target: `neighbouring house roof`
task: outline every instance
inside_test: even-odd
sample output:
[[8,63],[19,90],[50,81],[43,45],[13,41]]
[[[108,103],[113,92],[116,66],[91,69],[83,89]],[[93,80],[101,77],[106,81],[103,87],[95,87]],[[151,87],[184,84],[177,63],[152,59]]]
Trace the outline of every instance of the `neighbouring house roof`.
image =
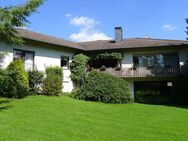
[[78,43],[87,50],[89,51],[92,50],[100,50],[117,49],[122,49],[135,48],[152,47],[172,46],[179,46],[188,45],[188,41],[174,40],[161,39],[143,38],[132,38],[128,39],[125,39],[121,42],[116,44],[114,40],[105,40],[107,41],[102,40],[96,41],[84,42]]
[[60,46],[73,48],[76,49],[83,50],[85,49],[78,44],[78,43],[65,40],[64,39],[51,36],[35,32],[29,30],[23,29],[18,28],[17,30],[18,30],[20,36],[23,38],[32,40],[46,43]]
[[172,46],[188,46],[188,41],[180,40],[173,40],[161,39],[143,38],[135,38],[125,39],[121,42],[117,42],[117,43],[113,40],[100,40],[96,41],[80,42],[81,43],[74,42],[51,36],[35,32],[24,29],[18,29],[19,35],[23,38],[32,40],[46,43],[60,46],[73,48],[76,49],[86,51],[102,50],[119,49],[139,48],[152,47]]

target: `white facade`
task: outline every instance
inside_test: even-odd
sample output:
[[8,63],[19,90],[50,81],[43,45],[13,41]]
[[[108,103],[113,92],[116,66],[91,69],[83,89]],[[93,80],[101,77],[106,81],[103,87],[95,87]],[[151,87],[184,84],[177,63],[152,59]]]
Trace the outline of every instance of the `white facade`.
[[[151,52],[147,52],[143,51],[143,52],[141,51],[135,52],[136,54],[140,53],[138,54],[154,53],[165,53],[176,52],[178,54],[179,58],[179,62],[180,68],[183,67],[188,60],[188,49],[184,48],[183,48],[179,50],[170,50],[172,49],[165,50],[154,52],[155,51]],[[134,63],[133,62],[133,57],[134,53],[132,52],[127,52],[123,54],[125,55],[124,56],[121,62],[122,68],[132,68]],[[136,81],[135,77],[134,80],[127,80],[130,91],[132,97],[134,98],[134,82]]]
[[[21,47],[11,47],[6,44],[1,42],[0,45],[0,51],[7,52],[7,54],[3,62],[3,67],[5,68],[9,65],[12,60],[13,62],[13,49],[18,49],[28,51],[33,51],[34,53],[34,66],[37,70],[42,71],[44,72],[46,67],[51,66],[60,66],[61,58],[61,56],[65,56],[69,57],[69,61],[70,63],[74,54],[73,52],[68,52],[64,50],[60,50],[49,48],[37,46],[32,46],[28,45]],[[63,90],[65,92],[71,92],[73,88],[73,85],[71,80],[69,76],[70,76],[70,71],[68,68],[64,68],[63,71],[64,75],[63,86],[64,87]]]
[[[51,47],[46,47],[38,45],[33,46],[29,45],[25,45],[24,47],[11,47],[6,44],[2,42],[0,42],[0,51],[7,52],[7,54],[5,58],[3,63],[3,67],[5,68],[9,65],[12,60],[13,62],[13,49],[18,49],[28,51],[33,51],[34,53],[34,67],[40,71],[45,71],[45,68],[49,66],[60,66],[61,62],[61,56],[64,56],[69,57],[69,63],[70,63],[74,54],[74,52],[72,51],[67,51],[62,47],[59,49]],[[73,88],[73,84],[70,78],[70,70],[67,68],[63,68],[64,75],[63,84],[63,91],[66,92],[71,92]],[[133,66],[133,52],[126,52],[121,62],[122,66],[122,68],[132,68]],[[182,67],[188,59],[188,49],[186,49],[182,47],[180,50],[175,50],[179,55],[179,59],[180,67]],[[135,80],[127,80],[128,82],[128,84],[132,97],[134,97],[134,82],[137,80],[133,79]],[[149,53],[172,52],[171,51],[171,49],[167,49],[169,50],[162,50],[155,52],[152,51],[148,52]],[[139,51],[135,53],[142,53],[142,52]],[[144,51],[143,54],[148,53]],[[175,51],[173,50],[172,50],[173,53]]]

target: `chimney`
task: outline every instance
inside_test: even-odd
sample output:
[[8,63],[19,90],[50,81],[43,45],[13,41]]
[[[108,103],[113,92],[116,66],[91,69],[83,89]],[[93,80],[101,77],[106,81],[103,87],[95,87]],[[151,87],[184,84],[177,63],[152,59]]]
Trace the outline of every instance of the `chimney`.
[[122,42],[123,40],[123,32],[122,27],[115,27],[115,42],[117,43],[118,42]]

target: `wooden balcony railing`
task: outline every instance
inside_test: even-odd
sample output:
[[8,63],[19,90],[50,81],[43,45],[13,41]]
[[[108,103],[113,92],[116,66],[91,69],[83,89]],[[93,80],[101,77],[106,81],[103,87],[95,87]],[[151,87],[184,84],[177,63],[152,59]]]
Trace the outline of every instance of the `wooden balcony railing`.
[[[130,68],[123,68],[120,70],[116,70],[112,68],[107,68],[103,71],[106,72],[112,75],[119,77],[152,77],[169,76],[177,76],[179,73],[179,69],[177,68],[164,68],[161,67],[157,68],[149,68],[151,69],[143,68],[138,68],[134,69]],[[96,70],[100,71],[99,69]]]

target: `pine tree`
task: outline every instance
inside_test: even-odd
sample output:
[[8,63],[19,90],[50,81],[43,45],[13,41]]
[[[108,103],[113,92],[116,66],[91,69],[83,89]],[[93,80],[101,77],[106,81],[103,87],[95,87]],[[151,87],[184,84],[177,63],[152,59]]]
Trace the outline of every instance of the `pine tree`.
[[27,25],[25,24],[30,22],[27,19],[28,15],[29,16],[36,11],[39,6],[43,3],[43,0],[30,0],[26,3],[18,6],[6,7],[0,7],[0,39],[2,39],[7,43],[10,45],[22,45],[24,42],[22,38],[20,36],[19,38],[18,32],[15,27],[23,27]]
[[[186,33],[187,33],[188,36],[188,27],[186,27],[187,29]],[[188,17],[186,20],[186,21],[188,25]],[[188,41],[188,38],[187,39]]]

